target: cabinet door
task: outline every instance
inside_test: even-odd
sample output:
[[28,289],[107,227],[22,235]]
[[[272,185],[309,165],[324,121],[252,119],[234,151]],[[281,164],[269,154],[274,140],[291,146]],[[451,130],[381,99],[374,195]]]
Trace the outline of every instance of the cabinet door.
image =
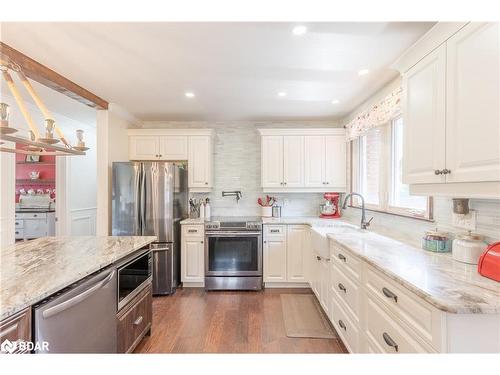
[[188,169],[188,180],[190,188],[211,188],[213,184],[212,181],[212,166],[211,143],[211,136],[189,136]]
[[330,272],[329,261],[322,259],[319,263],[319,285],[320,303],[328,317],[330,314],[330,297],[329,299],[330,293]]
[[283,181],[285,187],[304,187],[304,136],[283,136]]
[[283,136],[262,136],[262,158],[261,163],[262,173],[262,187],[283,187]]
[[306,268],[307,260],[306,256],[308,248],[308,226],[300,225],[288,225],[287,232],[287,280],[290,282],[302,282],[306,281]]
[[326,183],[325,178],[325,136],[305,136],[305,187],[325,187]]
[[159,159],[162,160],[175,160],[175,161],[188,159],[188,136],[161,136],[159,139]]
[[317,255],[312,251],[310,253],[310,257],[309,257],[311,261],[310,264],[310,279],[311,289],[319,301],[320,299],[320,280],[319,276],[320,266],[320,260],[319,260]]
[[500,94],[499,23],[470,23],[447,41],[447,90],[446,167],[452,172],[446,176],[448,182],[467,182],[500,181]]
[[204,282],[204,242],[202,237],[196,238],[184,237],[182,241],[182,255],[181,259],[182,271],[182,282]]
[[130,160],[157,160],[160,153],[159,150],[159,136],[129,136],[129,156]]
[[264,241],[263,256],[263,260],[264,282],[286,282],[287,278],[286,272],[287,270],[287,245],[285,239],[277,238],[268,238]]
[[446,46],[443,44],[419,62],[403,75],[403,103],[404,131],[403,180],[404,184],[428,183],[436,183],[445,182],[445,174],[436,175],[435,170],[445,170],[445,92]]
[[29,239],[43,237],[48,235],[48,225],[46,219],[32,219],[28,220],[24,220],[24,238]]
[[333,190],[337,192],[341,191],[345,191],[346,187],[346,140],[344,136],[325,136],[325,181],[328,188],[336,188]]

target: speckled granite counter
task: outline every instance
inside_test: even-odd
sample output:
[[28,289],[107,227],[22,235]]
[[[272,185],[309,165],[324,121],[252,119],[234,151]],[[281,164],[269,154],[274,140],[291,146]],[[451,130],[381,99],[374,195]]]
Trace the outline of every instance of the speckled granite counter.
[[108,237],[104,236],[98,237],[46,237],[26,242],[22,242],[0,249],[0,321],[81,279],[90,274],[116,262],[130,254],[154,241],[156,237],[152,236],[144,237]]
[[358,256],[393,280],[399,283],[439,309],[451,313],[476,313],[491,314],[500,313],[500,283],[480,276],[477,271],[477,266],[466,264],[453,260],[450,254],[438,254],[425,251],[374,233],[367,233],[358,235],[327,235],[330,239]]

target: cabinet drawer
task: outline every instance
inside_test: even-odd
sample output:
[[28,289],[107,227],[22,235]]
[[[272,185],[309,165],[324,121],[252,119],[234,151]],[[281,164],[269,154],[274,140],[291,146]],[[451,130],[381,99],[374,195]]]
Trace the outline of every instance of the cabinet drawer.
[[353,255],[348,251],[342,248],[338,245],[333,242],[335,241],[330,241],[330,252],[331,256],[340,269],[346,273],[347,275],[352,277],[359,282],[361,273],[361,261]]
[[337,302],[335,298],[331,298],[331,320],[337,332],[350,353],[358,353],[359,337],[359,329],[357,325],[349,318],[347,313],[341,308],[339,303]]
[[24,239],[24,229],[22,228],[17,228],[16,226],[15,233],[15,239]]
[[16,219],[47,219],[47,213],[43,212],[37,212],[35,213],[17,213],[16,215]]
[[341,300],[345,303],[346,310],[348,310],[356,322],[359,322],[360,286],[357,283],[352,281],[333,263],[332,265],[331,282],[331,289],[335,296]]
[[[6,319],[0,323],[0,342],[4,343],[3,342],[7,339],[12,342],[19,341],[31,341],[31,312],[30,308],[28,308],[13,316]],[[28,352],[17,348],[13,353],[21,353]]]
[[426,302],[389,279],[371,267],[366,267],[366,288],[376,297],[395,315],[414,329],[417,334],[430,343],[438,350],[440,349],[439,339],[440,335],[440,324],[439,320],[440,312]]
[[264,233],[266,237],[285,237],[286,235],[286,226],[284,225],[265,225]]
[[430,352],[413,338],[411,333],[408,332],[401,326],[388,314],[384,310],[384,305],[380,304],[367,294],[366,305],[366,335],[376,343],[379,348],[385,353],[423,353]]
[[204,235],[204,229],[203,225],[183,225],[182,228],[182,233],[184,236],[191,237],[203,237]]
[[151,285],[149,285],[117,315],[118,323],[118,340],[117,349],[118,353],[127,353],[132,352],[142,338],[151,327],[152,321],[152,289]]

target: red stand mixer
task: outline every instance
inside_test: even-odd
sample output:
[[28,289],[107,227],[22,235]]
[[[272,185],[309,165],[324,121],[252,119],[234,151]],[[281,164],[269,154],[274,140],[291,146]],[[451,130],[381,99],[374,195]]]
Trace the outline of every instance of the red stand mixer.
[[325,203],[320,205],[320,218],[325,218],[329,219],[338,218],[342,215],[340,215],[339,205],[340,195],[339,193],[328,192],[323,195],[325,199]]

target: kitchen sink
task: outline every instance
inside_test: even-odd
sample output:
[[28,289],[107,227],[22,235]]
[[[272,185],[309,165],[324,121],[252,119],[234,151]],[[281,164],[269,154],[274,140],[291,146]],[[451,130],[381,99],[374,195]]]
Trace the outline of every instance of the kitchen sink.
[[329,240],[327,236],[328,234],[337,235],[347,235],[351,234],[356,235],[365,234],[369,232],[352,226],[343,225],[339,226],[325,227],[311,227],[311,244],[313,249],[315,253],[323,258],[329,258]]

